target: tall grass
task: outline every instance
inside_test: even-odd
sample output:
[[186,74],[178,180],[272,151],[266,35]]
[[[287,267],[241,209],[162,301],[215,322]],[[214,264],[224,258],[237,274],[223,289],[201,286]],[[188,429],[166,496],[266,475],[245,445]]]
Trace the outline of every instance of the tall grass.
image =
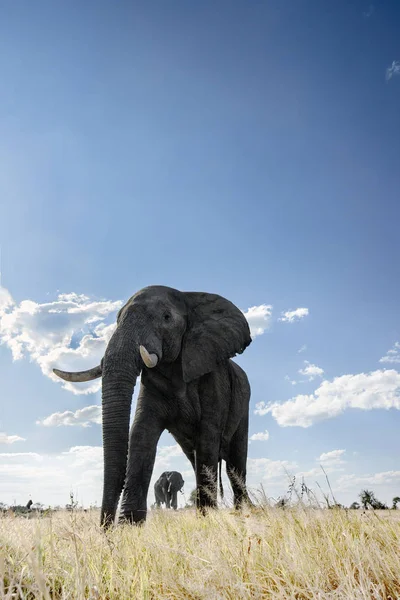
[[196,600],[255,598],[320,600],[338,598],[353,600],[368,598],[394,600],[400,597],[400,511],[371,512],[300,508],[281,509],[262,507],[239,513],[226,509],[213,512],[206,517],[197,517],[193,510],[169,511],[151,511],[144,527],[120,526],[106,534],[98,527],[99,512],[56,513],[50,517],[27,520],[22,517],[11,518],[7,516],[0,518],[0,598],[53,599],[187,599]]

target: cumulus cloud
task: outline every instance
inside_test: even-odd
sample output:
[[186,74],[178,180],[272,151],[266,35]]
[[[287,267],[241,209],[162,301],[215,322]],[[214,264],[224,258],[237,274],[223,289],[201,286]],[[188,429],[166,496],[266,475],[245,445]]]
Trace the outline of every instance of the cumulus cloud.
[[41,460],[41,455],[37,453],[33,452],[11,452],[7,453],[0,453],[0,459],[3,460],[7,460],[16,458],[18,459],[22,457],[27,458],[25,457],[33,458],[37,460]]
[[372,485],[385,485],[395,483],[398,485],[400,482],[400,471],[395,471],[390,471],[380,472],[373,474],[364,475],[348,474],[344,475],[337,480],[337,485],[338,489],[342,490],[356,486]]
[[19,441],[26,441],[25,438],[21,437],[17,435],[8,435],[4,432],[0,432],[0,444],[12,444]]
[[391,65],[391,66],[386,69],[386,81],[389,81],[393,76],[400,75],[400,61],[393,61]]
[[267,441],[269,438],[269,433],[266,429],[264,432],[261,432],[253,434],[252,435],[250,438],[251,441]]
[[261,479],[265,481],[284,478],[286,473],[298,468],[298,463],[285,460],[273,460],[266,458],[249,458],[247,462],[247,470],[250,476],[252,476],[256,479]]
[[338,449],[334,450],[324,453],[322,453],[317,460],[320,463],[325,467],[326,465],[328,466],[340,464],[344,464],[346,462],[342,459],[346,451],[345,449]]
[[[10,348],[14,361],[26,356],[39,365],[44,375],[57,382],[62,383],[52,372],[53,366],[66,370],[83,370],[99,363],[102,357],[107,343],[116,327],[115,323],[108,324],[104,321],[122,306],[122,301],[92,300],[87,296],[75,293],[61,294],[52,302],[38,303],[31,300],[25,300],[17,304],[6,289],[0,287],[0,342]],[[92,382],[77,385],[69,382],[62,382],[63,387],[77,394],[87,394],[97,392],[101,385],[100,379]]]
[[30,495],[34,502],[41,502],[45,504],[60,504],[64,506],[69,500],[69,496],[71,489],[80,502],[84,501],[86,505],[101,498],[103,469],[102,448],[94,446],[76,446],[58,454],[40,454],[32,452],[20,453],[0,453],[0,496],[3,502],[11,503],[15,500],[17,504],[26,504],[27,499]]
[[156,460],[156,465],[157,467],[166,469],[171,466],[171,464],[175,458],[181,458],[185,457],[185,456],[181,448],[177,443],[173,445],[160,447],[157,449]]
[[52,414],[42,420],[36,421],[36,424],[48,427],[61,426],[73,426],[90,427],[92,423],[101,424],[101,406],[97,405],[91,405],[77,410],[74,412],[70,411],[58,412]]
[[307,347],[308,346],[304,345],[302,346],[301,346],[297,352],[299,354],[304,352],[305,350],[306,352]]
[[100,446],[72,446],[69,450],[62,453],[62,457],[71,457],[73,461],[71,466],[80,466],[85,465],[89,463],[95,463],[99,466],[102,466],[103,462],[103,448]]
[[394,346],[389,350],[388,351],[386,355],[381,358],[380,358],[379,362],[382,363],[390,363],[394,364],[396,363],[400,363],[400,344],[399,342],[395,342]]
[[266,404],[265,402],[261,401],[257,403],[256,402],[254,413],[260,416],[263,416],[269,412],[270,412],[270,403]]
[[279,319],[279,321],[292,323],[293,322],[300,320],[309,315],[309,308],[302,307],[304,308],[298,308],[294,310],[290,311],[290,310],[282,313],[282,315]]
[[272,312],[272,305],[261,304],[263,305],[250,307],[246,312],[243,312],[249,324],[250,329],[252,338],[263,334],[268,327],[270,323]]
[[[313,477],[317,478],[321,477],[325,477],[325,473],[329,473],[329,474],[337,472],[344,471],[343,465],[347,462],[342,458],[347,450],[339,449],[323,453],[315,460],[319,465],[318,467],[314,467],[307,471],[301,471],[295,474],[297,478],[303,477],[308,478]],[[323,469],[320,469],[322,465]]]
[[306,366],[298,371],[300,374],[307,377],[309,381],[313,381],[316,377],[322,377],[324,370],[314,364],[312,364],[308,361],[304,361],[304,362]]
[[353,408],[362,410],[383,409],[388,409],[392,408],[400,410],[400,373],[394,370],[378,370],[368,374],[364,373],[344,375],[335,378],[331,381],[324,380],[313,394],[306,395],[301,394],[283,403],[268,403],[261,402],[256,405],[255,414],[263,415],[271,413],[281,427],[296,426],[307,428],[319,421],[335,417],[343,413],[346,409]]

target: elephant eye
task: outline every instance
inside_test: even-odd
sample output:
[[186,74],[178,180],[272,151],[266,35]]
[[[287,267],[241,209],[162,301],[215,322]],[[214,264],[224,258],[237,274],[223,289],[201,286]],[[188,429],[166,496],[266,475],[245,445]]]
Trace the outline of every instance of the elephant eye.
[[171,319],[171,315],[169,313],[165,313],[164,316],[164,321],[169,322]]

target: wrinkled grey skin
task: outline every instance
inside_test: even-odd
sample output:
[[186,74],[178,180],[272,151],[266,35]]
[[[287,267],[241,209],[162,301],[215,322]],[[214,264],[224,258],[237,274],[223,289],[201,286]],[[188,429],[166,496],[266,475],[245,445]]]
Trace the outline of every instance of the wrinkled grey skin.
[[167,509],[172,508],[177,511],[177,493],[182,490],[184,483],[181,473],[174,471],[166,472],[161,473],[161,475],[154,485],[154,490],[156,506],[160,507],[161,504],[165,504]]
[[[108,344],[101,365],[87,372],[71,373],[54,370],[57,375],[69,381],[85,381],[102,376],[102,415],[104,462],[104,481],[100,523],[106,527],[114,522],[120,496],[123,491],[119,520],[139,523],[146,519],[148,489],[154,465],[158,440],[165,428],[171,433],[191,463],[196,475],[197,507],[203,511],[207,507],[216,507],[218,462],[226,460],[227,472],[233,489],[235,506],[248,499],[245,485],[246,473],[250,388],[246,373],[229,358],[243,352],[251,342],[249,326],[242,312],[232,303],[219,295],[197,292],[182,292],[165,286],[151,286],[141,290],[131,297],[118,314],[117,327]],[[136,379],[141,372],[141,381],[134,420],[129,433],[129,426],[132,395]],[[158,362],[154,368],[146,367],[140,351],[142,345]],[[211,495],[206,488],[211,481],[213,485]]]

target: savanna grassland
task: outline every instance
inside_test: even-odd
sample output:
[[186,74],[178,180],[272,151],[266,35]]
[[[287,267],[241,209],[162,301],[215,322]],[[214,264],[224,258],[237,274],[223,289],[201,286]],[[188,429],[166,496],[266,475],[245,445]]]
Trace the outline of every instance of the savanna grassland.
[[192,600],[269,598],[274,599],[393,599],[400,599],[400,511],[348,511],[340,509],[326,510],[306,508],[277,509],[267,507],[236,513],[228,509],[216,511],[206,517],[197,517],[193,510],[169,511],[150,511],[145,527],[120,526],[106,534],[99,528],[99,512],[55,513],[50,517],[31,518],[0,516],[0,596],[2,600],[14,598],[73,599],[188,599]]

